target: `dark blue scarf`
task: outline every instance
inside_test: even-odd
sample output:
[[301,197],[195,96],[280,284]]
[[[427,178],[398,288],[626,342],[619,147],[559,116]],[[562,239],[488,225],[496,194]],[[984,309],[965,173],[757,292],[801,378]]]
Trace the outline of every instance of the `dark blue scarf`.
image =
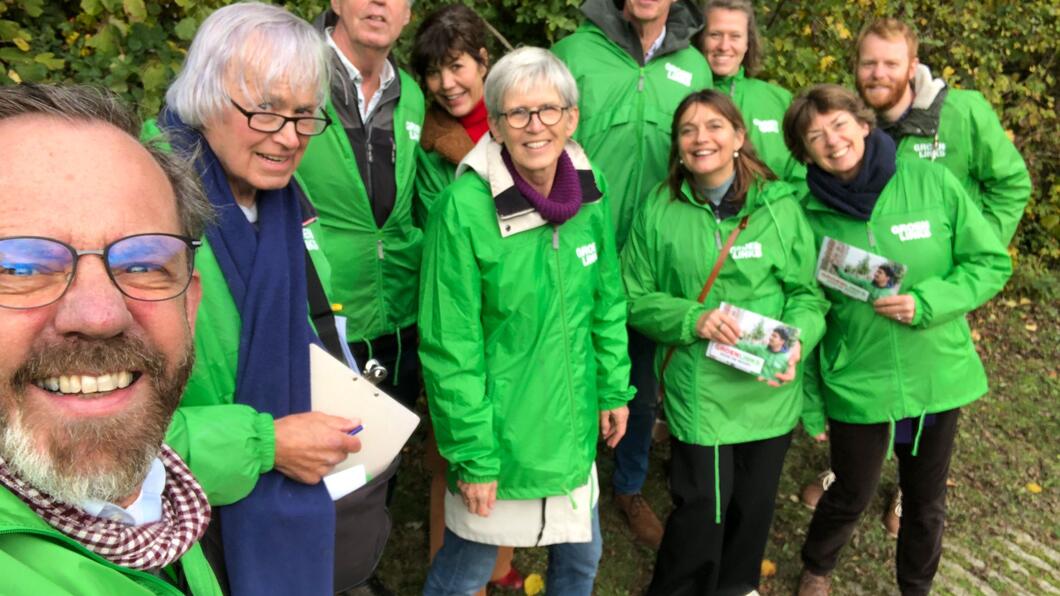
[[[235,401],[277,418],[311,410],[308,344],[318,341],[308,322],[304,248],[301,225],[302,213],[293,182],[283,189],[258,192],[258,230],[248,221],[234,199],[223,167],[200,133],[189,128],[167,109],[158,118],[177,151],[198,151],[196,166],[209,199],[218,212],[218,223],[205,232],[241,317]],[[224,553],[230,588],[234,595],[333,594],[335,508],[323,484],[311,486],[297,482],[274,470],[262,475],[251,493],[238,502],[215,509],[220,517]]]
[[853,180],[846,182],[820,168],[814,163],[809,164],[807,170],[807,184],[814,195],[823,203],[844,214],[863,221],[869,221],[875,205],[884,188],[896,172],[896,146],[893,140],[879,129],[873,129],[865,140],[865,150],[860,169]]

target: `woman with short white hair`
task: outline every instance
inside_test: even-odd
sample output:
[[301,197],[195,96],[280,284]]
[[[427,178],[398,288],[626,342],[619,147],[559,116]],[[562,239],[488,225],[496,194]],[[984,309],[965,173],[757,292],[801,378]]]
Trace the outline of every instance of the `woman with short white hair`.
[[624,434],[630,390],[625,324],[626,313],[605,186],[580,147],[570,139],[578,124],[577,87],[567,68],[545,49],[521,48],[497,62],[486,79],[484,96],[493,137],[483,137],[463,161],[455,181],[439,198],[428,219],[421,276],[420,353],[438,448],[449,464],[445,538],[429,572],[424,594],[473,594],[489,579],[499,546],[549,546],[548,591],[559,594],[591,594],[602,546],[596,503],[599,491],[594,463],[598,434],[613,448]]
[[[327,287],[327,268],[313,239],[315,214],[292,177],[311,138],[332,124],[321,108],[328,86],[327,47],[312,26],[281,8],[248,1],[218,9],[204,21],[192,43],[182,71],[166,95],[167,103],[157,123],[177,151],[192,154],[207,194],[219,215],[195,261],[204,292],[195,335],[196,365],[167,437],[206,489],[216,518],[202,543],[225,591],[235,594],[331,594],[344,587],[334,583],[335,557],[349,549],[336,549],[336,507],[320,479],[361,444],[348,434],[359,422],[311,411],[308,344],[320,343],[329,323],[315,318],[316,330],[309,323],[307,280],[315,276]],[[386,530],[380,537],[367,528],[360,541],[386,543]]]

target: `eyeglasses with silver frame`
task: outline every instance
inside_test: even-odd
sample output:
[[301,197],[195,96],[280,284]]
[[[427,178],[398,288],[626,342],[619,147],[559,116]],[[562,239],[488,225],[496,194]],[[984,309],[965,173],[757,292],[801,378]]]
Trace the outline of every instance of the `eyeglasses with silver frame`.
[[100,249],[80,250],[56,239],[32,236],[0,237],[0,308],[27,309],[43,307],[58,301],[66,292],[74,279],[80,258],[87,255],[99,256],[103,261],[109,278],[121,293],[130,299],[153,302],[168,300],[183,294],[190,284],[194,265],[194,252],[203,241],[179,235],[162,233],[145,233],[120,238]]

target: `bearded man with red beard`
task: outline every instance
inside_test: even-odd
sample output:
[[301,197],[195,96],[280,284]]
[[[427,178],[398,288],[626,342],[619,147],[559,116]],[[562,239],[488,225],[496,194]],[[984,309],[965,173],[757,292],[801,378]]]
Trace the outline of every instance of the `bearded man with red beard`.
[[857,45],[856,82],[859,93],[868,106],[875,110],[882,129],[896,141],[899,157],[938,161],[954,174],[980,208],[998,237],[1006,245],[1011,242],[1031,192],[1031,180],[1024,161],[1003,128],[993,108],[979,92],[952,88],[940,78],[933,78],[929,68],[918,61],[918,37],[909,25],[897,19],[887,18],[870,22],[859,35]]
[[112,95],[92,88],[24,85],[0,88],[0,230],[0,448],[0,570],[5,594],[220,594],[219,586],[197,543],[211,518],[206,496],[179,456],[161,442],[192,367],[191,331],[201,293],[192,258],[211,210],[194,173],[179,159],[137,141],[141,121]]

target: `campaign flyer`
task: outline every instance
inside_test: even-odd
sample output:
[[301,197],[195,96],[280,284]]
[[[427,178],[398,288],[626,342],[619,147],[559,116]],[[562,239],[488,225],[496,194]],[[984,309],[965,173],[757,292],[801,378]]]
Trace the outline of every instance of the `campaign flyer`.
[[879,255],[865,251],[829,237],[825,237],[821,247],[816,272],[816,278],[822,285],[838,291],[856,300],[872,302],[880,298],[897,294],[906,271],[905,266]]
[[718,307],[738,322],[740,339],[734,346],[714,341],[709,341],[706,356],[745,372],[758,376],[764,380],[773,380],[776,374],[788,371],[790,364],[791,349],[798,337],[800,330],[781,322],[724,302]]

